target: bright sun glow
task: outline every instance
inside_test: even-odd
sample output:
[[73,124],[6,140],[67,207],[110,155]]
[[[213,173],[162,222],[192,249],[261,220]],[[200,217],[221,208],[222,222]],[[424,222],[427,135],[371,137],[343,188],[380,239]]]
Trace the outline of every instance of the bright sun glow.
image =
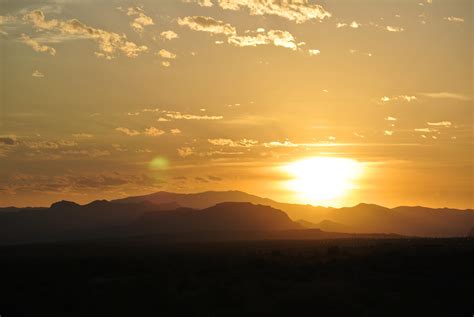
[[338,199],[345,195],[351,190],[355,188],[355,182],[362,172],[363,168],[362,164],[355,160],[344,158],[318,157],[314,157],[290,163],[282,168],[291,178],[285,183],[285,187],[296,194],[297,198],[302,202],[314,204],[327,204],[337,202]]

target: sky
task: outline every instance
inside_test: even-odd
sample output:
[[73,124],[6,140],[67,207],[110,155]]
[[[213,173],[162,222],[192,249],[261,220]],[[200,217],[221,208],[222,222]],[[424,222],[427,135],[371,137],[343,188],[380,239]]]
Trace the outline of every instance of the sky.
[[[360,202],[375,203],[390,207],[402,205],[421,205],[435,207],[473,208],[473,3],[469,0],[338,1],[272,0],[198,0],[126,1],[58,0],[54,1],[0,0],[0,206],[45,206],[62,199],[85,203],[95,199],[110,199],[159,191],[196,192],[211,190],[240,190],[281,201],[336,206],[351,206]],[[338,194],[326,196],[320,194],[341,189]]]

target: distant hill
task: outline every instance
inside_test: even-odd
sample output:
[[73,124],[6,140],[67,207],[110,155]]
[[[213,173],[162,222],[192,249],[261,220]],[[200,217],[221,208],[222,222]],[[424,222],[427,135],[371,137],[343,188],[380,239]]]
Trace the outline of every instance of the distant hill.
[[349,226],[343,224],[328,220],[324,220],[316,224],[304,220],[300,220],[297,222],[305,228],[310,229],[316,229],[316,228],[327,232],[331,232],[348,233],[353,232]]
[[283,212],[268,206],[256,205],[246,202],[242,203],[238,202],[226,202],[201,210],[186,208],[181,208],[171,211],[153,211],[145,213],[137,219],[134,225],[146,231],[165,233],[208,231],[276,231],[302,229],[300,225],[294,222]]
[[278,202],[239,191],[211,191],[202,193],[186,194],[159,192],[150,195],[131,197],[117,200],[113,202],[123,203],[142,202],[146,201],[159,204],[175,202],[184,207],[199,209],[204,209],[223,202],[249,202],[255,204],[267,205],[286,212],[293,221],[304,220],[328,229],[336,229],[328,225],[336,223],[347,226],[344,230],[341,226],[337,227],[337,232],[371,233],[376,232],[392,233],[413,236],[447,237],[456,236],[465,236],[474,225],[474,209],[462,210],[444,208],[438,209],[423,207],[397,207],[392,209],[372,204],[361,204],[351,207],[337,208],[285,203]]

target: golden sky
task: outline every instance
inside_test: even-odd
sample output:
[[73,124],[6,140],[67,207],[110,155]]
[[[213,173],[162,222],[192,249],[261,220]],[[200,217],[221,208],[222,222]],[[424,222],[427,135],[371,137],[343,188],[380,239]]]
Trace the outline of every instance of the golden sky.
[[108,199],[157,191],[197,192],[207,190],[240,190],[282,201],[340,206],[366,202],[388,206],[415,205],[442,207],[473,208],[473,3],[469,0],[340,1],[202,0],[124,1],[60,0],[52,1],[0,0],[0,205],[47,205],[61,198],[83,203],[95,199]]

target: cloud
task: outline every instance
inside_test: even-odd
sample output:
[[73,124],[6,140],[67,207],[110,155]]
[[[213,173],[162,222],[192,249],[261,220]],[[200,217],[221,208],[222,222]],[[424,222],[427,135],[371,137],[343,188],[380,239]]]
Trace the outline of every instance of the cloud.
[[452,124],[452,122],[448,121],[442,121],[440,122],[428,122],[427,124],[431,126],[439,126],[450,127]]
[[436,129],[424,128],[417,128],[413,130],[417,132],[422,132],[426,133],[427,131],[427,133],[431,132],[435,132],[437,131]]
[[158,129],[154,127],[149,127],[151,128],[146,128],[144,134],[148,136],[159,136],[165,133],[163,130]]
[[353,21],[349,24],[345,23],[337,23],[336,26],[338,28],[348,27],[356,29],[357,28],[361,27],[362,25],[362,24],[355,21]]
[[399,96],[391,97],[383,96],[380,100],[383,102],[388,102],[397,100],[408,101],[406,102],[416,101],[417,99],[417,97],[415,96],[405,95],[401,95]]
[[257,140],[249,139],[243,139],[235,141],[231,139],[228,139],[220,138],[218,139],[208,139],[208,142],[213,145],[219,146],[240,147],[251,147],[257,145],[259,142]]
[[320,55],[320,50],[316,49],[310,49],[309,48],[308,53],[311,56],[315,56]]
[[241,36],[237,35],[233,35],[228,38],[228,43],[239,47],[252,46],[265,45],[272,44],[276,46],[287,48],[293,50],[297,50],[297,44],[295,43],[295,39],[292,34],[286,31],[278,30],[269,30],[265,35],[257,30],[254,35],[247,35]]
[[17,18],[13,16],[8,15],[4,16],[0,15],[0,34],[7,35],[8,33],[2,29],[2,25],[10,24],[11,23],[16,22]]
[[450,22],[464,23],[465,20],[463,18],[452,16],[448,16],[450,17],[444,17],[443,19]]
[[178,38],[179,38],[178,34],[173,31],[169,30],[168,31],[164,31],[160,33],[161,38],[167,40],[172,40]]
[[181,147],[177,149],[179,156],[184,158],[194,154],[194,150],[192,148],[188,147]]
[[390,121],[397,121],[397,118],[389,116],[385,118],[385,120]]
[[210,0],[183,0],[183,2],[188,3],[195,3],[202,7],[212,7],[213,5],[212,1]]
[[41,44],[36,40],[32,38],[25,34],[21,34],[20,41],[30,47],[36,52],[42,52],[47,53],[53,56],[55,56],[57,51],[53,48],[49,46]]
[[168,67],[172,64],[168,61],[163,61],[161,62],[162,66],[167,67]]
[[84,133],[80,132],[82,133],[76,133],[71,135],[76,138],[83,139],[93,138],[93,135],[92,134]]
[[303,23],[310,20],[323,20],[331,17],[331,13],[327,12],[321,5],[313,4],[306,0],[278,1],[274,0],[217,0],[220,7],[226,10],[239,10],[243,8],[247,9],[251,15],[273,15],[281,17],[297,23]]
[[36,70],[32,73],[32,77],[41,78],[45,77],[43,73],[38,70]]
[[164,49],[162,49],[156,54],[163,58],[170,59],[174,59],[176,58],[176,54],[175,54]]
[[181,134],[181,130],[177,128],[173,128],[175,129],[171,129],[170,132],[175,135],[177,134]]
[[460,94],[448,92],[436,92],[432,93],[421,93],[423,96],[436,99],[452,99],[464,101],[468,101],[472,100],[472,97],[467,95]]
[[385,29],[390,32],[403,32],[404,30],[404,28],[395,26],[386,26],[386,28]]
[[298,144],[293,143],[287,140],[285,142],[275,141],[270,142],[262,144],[265,146],[263,147],[298,147]]
[[137,32],[137,33],[141,33],[144,31],[144,27],[152,25],[154,25],[153,19],[145,14],[143,8],[139,7],[129,7],[127,10],[127,15],[130,16],[134,16],[135,18],[130,24],[133,30]]
[[115,130],[123,133],[129,136],[136,136],[142,134],[139,131],[133,130],[127,128],[121,127],[117,127]]
[[30,22],[37,30],[50,31],[55,31],[59,33],[63,39],[91,39],[98,43],[99,47],[99,51],[94,53],[96,56],[108,59],[114,58],[117,52],[123,53],[126,57],[135,58],[140,54],[148,51],[148,47],[143,45],[139,46],[132,42],[128,41],[126,35],[120,35],[116,33],[103,30],[86,25],[76,19],[66,20],[66,21],[54,19],[46,20],[44,14],[41,10],[34,10],[24,15],[23,19],[28,22]]
[[199,16],[189,16],[182,18],[178,18],[177,23],[181,26],[188,26],[191,30],[211,33],[214,34],[223,34],[228,36],[236,34],[236,29],[231,25],[219,20],[217,20],[211,17]]
[[392,136],[394,132],[389,130],[385,130],[384,133],[386,136]]
[[180,112],[171,111],[167,111],[166,116],[172,119],[181,120],[222,120],[224,116],[216,116],[200,115],[184,114]]

